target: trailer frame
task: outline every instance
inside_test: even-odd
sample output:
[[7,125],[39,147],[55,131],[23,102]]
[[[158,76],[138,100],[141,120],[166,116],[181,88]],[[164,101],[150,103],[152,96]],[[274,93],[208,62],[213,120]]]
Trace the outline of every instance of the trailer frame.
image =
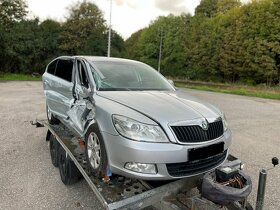
[[[193,210],[198,209],[196,205],[201,204],[206,205],[208,209],[219,209],[221,207],[208,200],[201,197],[199,193],[186,197],[190,204],[189,206],[177,199],[179,194],[191,192],[190,191],[195,188],[199,188],[203,174],[192,177],[180,179],[154,187],[148,182],[141,180],[134,180],[119,176],[114,177],[110,182],[104,182],[90,174],[85,165],[85,156],[79,148],[78,145],[73,145],[79,140],[63,124],[53,125],[49,124],[47,120],[36,120],[30,122],[37,127],[44,127],[48,129],[46,139],[48,142],[52,134],[59,144],[66,152],[66,156],[69,156],[87,182],[91,189],[97,197],[103,207],[108,210],[119,209],[117,210],[128,209],[142,209],[147,207],[151,207],[155,209],[174,210],[180,210],[189,209]],[[229,154],[226,162],[223,164],[233,168],[242,169],[242,162],[237,158]],[[227,209],[235,210],[246,209],[252,209],[245,206],[250,206],[246,200],[242,203],[234,203],[227,207]],[[130,189],[130,192],[126,193],[126,189]],[[123,180],[120,183],[119,180]]]

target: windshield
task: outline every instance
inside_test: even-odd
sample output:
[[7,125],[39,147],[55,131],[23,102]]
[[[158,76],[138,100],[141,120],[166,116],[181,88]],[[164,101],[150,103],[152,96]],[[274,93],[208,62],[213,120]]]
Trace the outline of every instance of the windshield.
[[102,91],[123,91],[128,90],[126,91],[147,90],[174,90],[171,84],[160,74],[155,70],[147,65],[142,63],[132,62],[123,62],[117,61],[119,62],[109,61],[96,61],[91,63],[97,70],[92,69],[93,76],[95,80],[97,86],[97,90]]

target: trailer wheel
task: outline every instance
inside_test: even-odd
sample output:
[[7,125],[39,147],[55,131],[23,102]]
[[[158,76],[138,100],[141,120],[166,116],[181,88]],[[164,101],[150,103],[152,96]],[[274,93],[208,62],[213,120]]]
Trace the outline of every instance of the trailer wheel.
[[108,163],[107,155],[103,139],[98,129],[93,126],[90,126],[85,136],[86,150],[85,149],[88,170],[94,175],[98,177],[103,177],[105,176],[107,171]]
[[59,168],[60,176],[62,181],[65,185],[69,185],[73,184],[77,182],[81,176],[80,172],[79,171],[74,163],[67,154],[63,147],[61,145],[59,148]]
[[56,167],[60,166],[59,165],[59,148],[60,146],[55,137],[52,133],[50,136],[49,142],[50,152],[50,153],[52,164]]
[[54,117],[50,110],[48,106],[46,106],[47,117],[49,124],[53,125],[58,124],[59,124],[60,121],[56,118]]

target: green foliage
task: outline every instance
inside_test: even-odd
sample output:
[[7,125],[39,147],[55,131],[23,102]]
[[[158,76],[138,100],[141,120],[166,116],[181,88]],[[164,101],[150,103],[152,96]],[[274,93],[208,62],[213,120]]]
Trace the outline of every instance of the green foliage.
[[[123,39],[116,31],[112,30],[111,39],[111,56],[116,57],[123,57],[124,55],[123,56],[125,49],[125,43]],[[108,37],[108,34],[106,34],[106,37]]]
[[[116,31],[112,30],[111,55],[117,57],[125,57],[145,62],[157,69],[158,67],[160,41],[162,36],[162,48],[161,71],[166,76],[205,81],[228,82],[232,83],[239,82],[250,84],[264,84],[271,85],[280,84],[280,0],[254,0],[246,4],[241,4],[239,0],[201,0],[200,5],[196,8],[194,16],[183,14],[179,16],[169,15],[165,17],[159,17],[148,26],[134,33],[125,41]],[[26,19],[27,11],[25,0],[0,0],[0,72],[25,73],[42,73],[47,63],[54,58],[60,55],[107,55],[108,29],[101,11],[95,4],[86,0],[70,7],[66,21],[61,23],[53,20],[47,20],[40,22],[38,18]]]
[[188,88],[192,89],[201,90],[207,91],[224,93],[229,94],[241,95],[255,97],[271,99],[280,100],[280,90],[279,88],[274,90],[267,90],[264,88],[257,88],[256,90],[252,90],[252,89],[245,86],[241,87],[232,86],[232,85],[227,88],[223,87],[216,87],[204,85],[196,85],[190,84],[176,83],[176,87]]
[[[66,21],[61,23],[49,19],[41,22],[37,18],[31,19],[24,19],[27,13],[25,0],[0,0],[0,74],[9,72],[12,73],[43,73],[46,66],[51,60],[60,55],[73,55],[77,54],[84,55],[107,55],[107,44],[108,30],[102,13],[98,7],[94,4],[86,1],[77,4],[70,7],[68,17]],[[111,51],[113,56],[122,56],[124,51],[124,39],[114,31],[112,31]],[[7,78],[16,78],[10,76]]]
[[254,0],[250,3],[245,4],[241,4],[239,0],[202,0],[200,4],[197,8],[193,17],[187,15],[160,17],[154,21],[147,27],[132,35],[126,42],[127,57],[143,61],[157,68],[159,53],[160,30],[164,31],[162,62],[162,72],[164,75],[189,79],[206,81],[227,82],[244,82],[250,84],[256,84],[265,83],[269,85],[280,83],[280,0]]
[[241,4],[240,0],[219,0],[217,3],[217,12],[220,13],[224,14],[226,13],[230,10],[236,7],[240,7],[241,5]]
[[139,54],[139,40],[141,36],[144,29],[142,29],[132,34],[125,42],[125,48],[126,52],[125,53],[126,57],[130,58],[131,59],[138,59],[140,55]]
[[[39,51],[39,59],[37,63],[39,69],[43,69],[53,58],[58,56],[62,54],[58,48],[59,44],[59,39],[60,35],[62,32],[62,28],[60,23],[50,19],[47,19],[40,24],[38,25],[39,29],[39,33],[38,35],[40,40]],[[38,69],[36,68],[36,66],[34,70]]]
[[213,17],[218,11],[218,0],[201,0],[200,5],[198,5],[195,11],[195,15],[197,16],[208,17]]
[[[60,49],[64,52],[71,55],[80,54],[90,53],[96,55],[104,55],[104,50],[99,48],[96,44],[98,39],[101,44],[105,42],[106,38],[105,34],[106,30],[105,23],[102,13],[96,5],[86,1],[81,2],[83,3],[78,3],[77,5],[73,5],[69,10],[69,17],[66,22],[63,26],[63,31],[60,38],[61,42]],[[88,43],[92,44],[94,39],[95,45],[88,49]]]
[[0,74],[0,82],[1,80],[8,81],[40,81],[41,79],[41,77],[39,76],[33,76],[29,74],[23,74],[7,73],[3,74],[4,73]]
[[19,22],[23,20],[27,14],[27,9],[26,11],[27,6],[25,2],[25,0],[12,0],[14,1],[8,0],[0,0],[0,24],[6,28],[7,30],[13,23],[18,22]]
[[161,35],[163,39],[162,53],[161,70],[162,74],[167,74],[171,76],[178,76],[181,74],[178,71],[183,69],[185,64],[184,63],[185,58],[182,52],[184,48],[182,41],[184,35],[185,25],[189,21],[191,17],[187,15],[183,15],[179,16],[170,15],[166,17],[160,17],[156,20],[147,28],[139,31],[135,33],[126,41],[127,57],[140,60],[152,66],[157,69],[158,67],[159,50]]

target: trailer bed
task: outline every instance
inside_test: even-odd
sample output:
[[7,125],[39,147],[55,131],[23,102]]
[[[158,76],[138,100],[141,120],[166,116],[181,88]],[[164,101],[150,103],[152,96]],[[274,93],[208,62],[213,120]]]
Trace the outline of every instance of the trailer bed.
[[[148,207],[151,209],[175,209],[179,210],[186,209],[220,209],[220,207],[205,199],[201,198],[197,190],[191,191],[199,185],[199,182],[202,175],[166,182],[157,182],[156,184],[141,180],[127,178],[122,176],[112,175],[109,182],[105,182],[89,173],[86,166],[86,162],[85,149],[80,144],[79,138],[75,137],[70,130],[61,124],[55,125],[50,125],[47,120],[36,120],[31,123],[37,127],[45,127],[48,129],[47,138],[48,139],[50,135],[54,135],[59,143],[64,149],[74,163],[93,191],[104,208],[109,210],[114,209],[142,209]],[[229,156],[226,164],[232,167],[240,167],[241,161],[230,155]],[[240,205],[231,209],[243,209]]]

